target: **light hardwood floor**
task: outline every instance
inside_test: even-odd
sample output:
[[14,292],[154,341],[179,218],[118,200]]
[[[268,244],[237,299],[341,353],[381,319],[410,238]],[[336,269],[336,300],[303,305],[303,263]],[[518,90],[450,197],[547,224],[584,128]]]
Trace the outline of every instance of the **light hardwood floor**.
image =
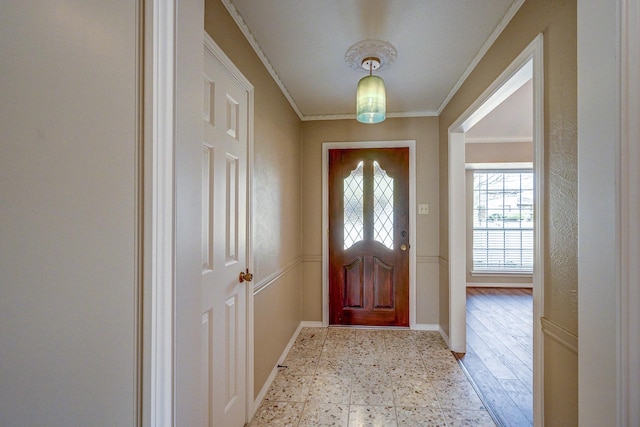
[[499,424],[510,427],[533,426],[533,304],[531,289],[485,288],[467,288],[467,352],[461,359],[463,366],[470,375],[485,402]]

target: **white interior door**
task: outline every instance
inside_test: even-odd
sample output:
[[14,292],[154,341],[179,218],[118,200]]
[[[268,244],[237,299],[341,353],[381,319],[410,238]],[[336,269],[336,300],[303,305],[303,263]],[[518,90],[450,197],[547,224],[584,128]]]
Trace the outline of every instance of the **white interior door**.
[[246,91],[209,50],[204,48],[204,107],[203,111],[204,127],[204,140],[202,148],[202,270],[202,364],[204,409],[203,426],[241,427],[246,421],[247,300],[248,284],[240,282],[239,275],[247,268],[247,164],[248,96]]

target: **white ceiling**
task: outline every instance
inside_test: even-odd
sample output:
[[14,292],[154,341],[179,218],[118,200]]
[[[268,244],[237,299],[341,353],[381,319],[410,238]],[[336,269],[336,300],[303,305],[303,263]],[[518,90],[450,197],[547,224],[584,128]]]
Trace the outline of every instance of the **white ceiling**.
[[393,44],[398,52],[397,60],[378,74],[384,79],[387,89],[387,116],[425,116],[438,114],[521,5],[522,0],[222,0],[276,79],[301,119],[306,120],[355,116],[355,91],[358,80],[366,74],[365,70],[355,71],[343,60],[349,46],[366,39],[379,39]]

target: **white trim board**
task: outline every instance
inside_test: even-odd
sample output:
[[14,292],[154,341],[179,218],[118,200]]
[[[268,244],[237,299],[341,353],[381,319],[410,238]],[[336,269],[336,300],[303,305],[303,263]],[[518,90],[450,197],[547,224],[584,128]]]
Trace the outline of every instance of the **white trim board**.
[[237,10],[230,0],[221,0],[223,4],[257,55],[288,101],[290,105],[299,118],[303,120],[304,116],[273,67],[267,57]]
[[620,193],[619,198],[621,202],[620,210],[621,244],[620,275],[621,279],[619,327],[620,331],[620,356],[618,377],[620,381],[621,395],[618,411],[618,419],[621,425],[640,425],[640,406],[636,404],[640,399],[640,361],[637,356],[640,352],[640,336],[637,331],[640,320],[640,265],[637,261],[640,257],[640,217],[636,214],[640,209],[640,188],[637,184],[640,180],[640,130],[637,123],[640,118],[640,83],[637,77],[640,72],[640,48],[637,41],[640,37],[640,0],[625,0],[620,8],[621,20],[621,103]]
[[174,312],[174,245],[174,193],[175,171],[174,165],[175,81],[175,60],[176,40],[175,15],[177,7],[174,1],[167,2],[154,0],[145,4],[145,29],[146,33],[144,67],[145,80],[149,82],[145,90],[145,146],[144,150],[145,164],[145,195],[144,286],[144,306],[143,383],[146,390],[143,395],[143,426],[169,427],[174,425]]
[[534,287],[532,283],[483,283],[467,282],[466,285],[467,288],[525,288],[529,289]]
[[[255,52],[284,95],[295,112],[302,121],[328,120],[355,119],[355,114],[336,114],[314,115],[304,115],[282,81],[259,44],[244,21],[242,17],[233,4],[231,0],[221,0],[223,4]],[[386,116],[390,118],[397,117],[422,117],[439,116],[449,102],[457,92],[480,61],[512,19],[523,4],[525,0],[516,0],[510,7],[502,18],[500,22],[483,45],[436,111],[389,112]]]
[[499,163],[465,163],[465,169],[468,170],[516,170],[533,169],[533,162],[501,162]]
[[320,328],[324,327],[321,321],[302,321],[301,323],[302,327],[316,328]]
[[516,0],[514,2],[506,13],[501,21],[478,52],[469,65],[458,81],[453,87],[437,111],[438,117],[446,107],[450,101],[464,83],[480,61],[484,56],[524,3],[524,0]]
[[260,391],[253,402],[251,411],[249,413],[249,420],[253,418],[255,412],[262,402],[274,380],[278,372],[278,366],[283,363],[294,344],[302,328],[307,326],[302,322],[301,322],[292,336],[278,359],[276,366],[274,366],[271,372]]
[[640,426],[640,358],[640,337],[636,329],[640,319],[640,266],[637,261],[640,256],[640,219],[637,214],[640,204],[640,157],[638,121],[640,117],[640,85],[637,77],[640,71],[640,0],[618,0],[611,2],[596,0],[582,0],[579,4],[577,17],[578,125],[578,256],[578,332],[578,418],[593,425]]
[[534,158],[533,166],[535,183],[534,198],[534,272],[533,276],[534,318],[534,420],[535,426],[542,425],[544,415],[543,400],[543,338],[539,320],[542,316],[544,299],[543,290],[544,255],[542,246],[544,241],[544,138],[544,101],[543,37],[540,33],[481,95],[464,112],[449,128],[449,163],[448,167],[449,181],[449,326],[449,345],[452,351],[465,354],[466,348],[466,190],[465,165],[465,133],[505,99],[529,80],[533,78],[534,106],[533,142]]
[[513,143],[532,143],[533,141],[532,137],[506,137],[494,138],[490,137],[486,138],[466,138],[466,143],[481,144],[490,144]]
[[441,329],[439,324],[420,324],[416,323],[412,329],[419,331],[434,331],[439,332]]
[[[329,302],[328,293],[329,289],[328,278],[329,261],[328,224],[328,150],[333,149],[366,148],[400,148],[405,147],[409,149],[409,242],[410,248],[416,248],[416,145],[416,140],[401,140],[397,141],[379,141],[325,142],[322,145],[322,240],[323,247],[322,264],[322,307],[323,325],[328,327],[329,317]],[[416,250],[409,250],[409,325],[412,329],[416,323]]]
[[299,257],[266,277],[256,282],[253,288],[253,292],[254,296],[274,283],[294,269],[299,266],[300,266],[303,261],[303,257]]

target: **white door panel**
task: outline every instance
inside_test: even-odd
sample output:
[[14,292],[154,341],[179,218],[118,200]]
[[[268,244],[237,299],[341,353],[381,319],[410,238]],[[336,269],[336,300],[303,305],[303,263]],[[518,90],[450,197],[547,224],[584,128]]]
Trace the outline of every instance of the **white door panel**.
[[205,403],[204,426],[242,427],[246,420],[246,353],[247,283],[239,283],[239,274],[245,270],[247,265],[247,180],[247,117],[248,111],[247,92],[209,51],[205,49],[203,94],[204,98],[203,114],[204,138],[202,153],[202,318],[202,375],[206,379],[203,389]]

